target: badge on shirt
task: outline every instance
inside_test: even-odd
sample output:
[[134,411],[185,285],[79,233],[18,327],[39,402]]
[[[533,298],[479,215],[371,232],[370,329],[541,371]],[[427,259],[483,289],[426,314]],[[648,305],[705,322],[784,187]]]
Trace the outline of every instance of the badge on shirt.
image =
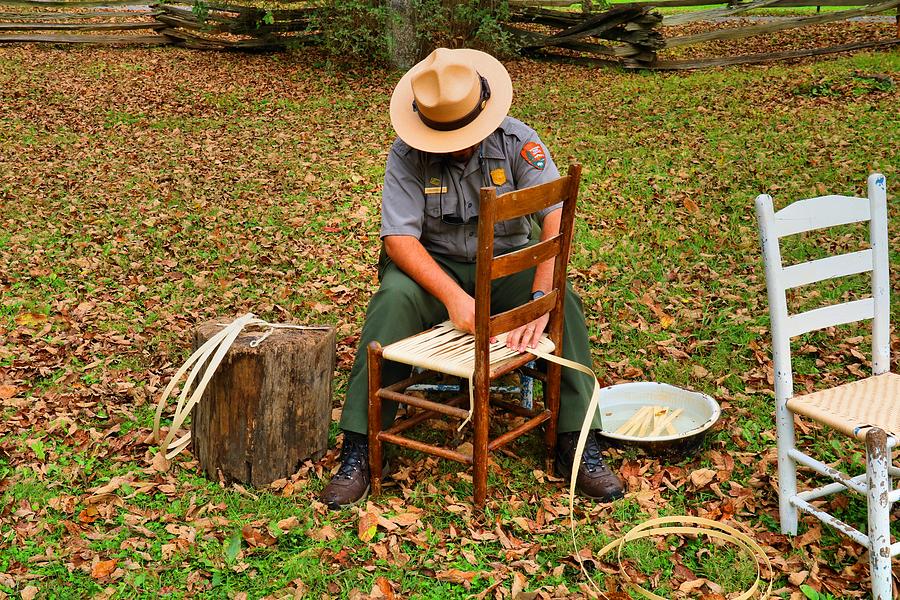
[[507,180],[505,172],[503,168],[498,168],[491,171],[490,172],[491,179],[494,184],[498,186],[503,185]]
[[424,187],[424,194],[444,194],[448,192],[447,186],[439,187],[441,186],[436,186],[432,187]]
[[432,177],[430,180],[430,185],[433,186],[440,186],[441,183],[439,179],[435,177]]
[[533,167],[539,170],[543,170],[546,163],[546,155],[541,145],[535,142],[527,142],[521,150],[521,155],[524,160]]

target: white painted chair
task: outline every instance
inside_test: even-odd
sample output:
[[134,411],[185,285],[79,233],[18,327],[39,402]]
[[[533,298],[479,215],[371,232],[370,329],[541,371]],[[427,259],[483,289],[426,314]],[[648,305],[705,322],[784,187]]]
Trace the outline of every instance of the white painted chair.
[[[900,475],[900,470],[891,466],[891,450],[900,438],[900,376],[889,372],[890,351],[888,240],[885,177],[875,173],[868,178],[868,199],[832,195],[797,201],[775,213],[771,196],[761,195],[755,199],[767,283],[775,375],[780,517],[782,533],[796,535],[799,509],[813,515],[868,548],[873,597],[882,600],[891,599],[891,557],[900,551],[900,541],[891,545],[889,523],[891,504],[900,498],[900,490],[893,490],[892,477]],[[873,376],[834,388],[794,397],[790,347],[791,338],[815,330],[862,320],[873,319]],[[811,457],[795,447],[794,415],[810,418],[866,444],[866,473],[853,477]],[[871,248],[783,267],[779,239],[811,230],[868,221]],[[786,290],[829,279],[868,272],[872,272],[872,297],[788,315]],[[814,500],[848,488],[867,497],[868,533],[863,533],[812,504]],[[832,479],[834,483],[800,492],[796,489],[798,464]]]

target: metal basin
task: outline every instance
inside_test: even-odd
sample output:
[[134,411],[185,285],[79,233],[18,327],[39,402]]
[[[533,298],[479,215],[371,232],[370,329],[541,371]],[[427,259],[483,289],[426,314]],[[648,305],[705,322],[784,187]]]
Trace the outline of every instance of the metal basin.
[[[600,439],[614,446],[629,446],[641,449],[651,456],[682,458],[697,451],[707,431],[717,422],[721,414],[719,404],[708,395],[663,383],[649,382],[634,382],[610,386],[602,389],[599,404],[603,427],[600,433]],[[672,423],[676,433],[672,434],[651,436],[638,436],[613,433],[644,406],[664,406],[671,410],[680,409],[684,410]]]

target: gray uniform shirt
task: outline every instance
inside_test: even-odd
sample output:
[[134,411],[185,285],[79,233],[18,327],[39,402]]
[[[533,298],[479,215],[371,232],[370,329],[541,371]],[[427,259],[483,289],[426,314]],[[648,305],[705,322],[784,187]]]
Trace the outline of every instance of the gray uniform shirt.
[[[477,249],[477,220],[481,187],[496,186],[498,194],[547,182],[560,177],[557,168],[535,131],[516,119],[507,116],[499,127],[483,141],[480,147],[467,163],[462,164],[442,155],[423,152],[411,147],[399,139],[395,141],[388,156],[383,191],[381,237],[400,235],[417,237],[429,252],[440,254],[461,262],[475,262]],[[498,223],[495,229],[494,254],[498,255],[526,244],[531,234],[531,223],[528,216]],[[541,223],[544,217],[562,204],[531,215]]]

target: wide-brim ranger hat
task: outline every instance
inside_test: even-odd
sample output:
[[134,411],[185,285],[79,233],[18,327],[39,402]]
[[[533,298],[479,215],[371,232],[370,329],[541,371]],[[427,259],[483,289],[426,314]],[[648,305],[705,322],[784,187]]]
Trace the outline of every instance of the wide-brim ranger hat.
[[506,68],[493,56],[477,50],[438,48],[406,73],[396,85],[391,99],[390,114],[393,127],[400,138],[413,148],[432,153],[445,153],[458,151],[473,146],[486,138],[500,125],[507,114],[512,100],[512,83]]

